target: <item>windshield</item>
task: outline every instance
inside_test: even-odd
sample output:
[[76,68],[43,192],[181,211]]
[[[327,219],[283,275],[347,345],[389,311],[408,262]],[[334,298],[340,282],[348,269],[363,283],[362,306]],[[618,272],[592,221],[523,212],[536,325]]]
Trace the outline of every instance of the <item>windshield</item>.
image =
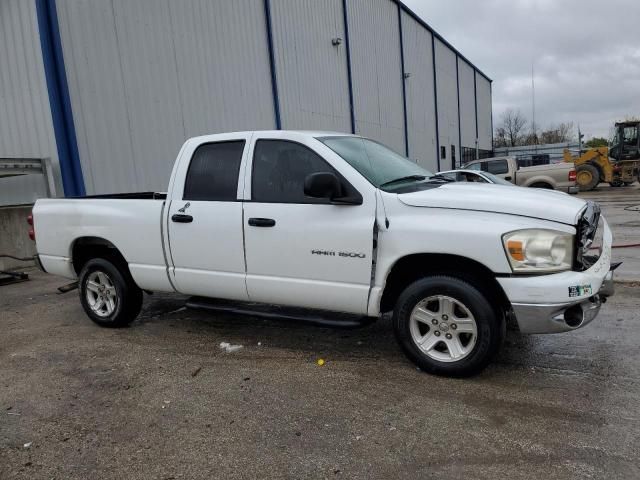
[[398,154],[381,144],[369,139],[358,137],[342,136],[340,137],[323,137],[317,138],[340,156],[377,188],[391,189],[422,181],[433,176],[431,172],[421,167],[412,161]]

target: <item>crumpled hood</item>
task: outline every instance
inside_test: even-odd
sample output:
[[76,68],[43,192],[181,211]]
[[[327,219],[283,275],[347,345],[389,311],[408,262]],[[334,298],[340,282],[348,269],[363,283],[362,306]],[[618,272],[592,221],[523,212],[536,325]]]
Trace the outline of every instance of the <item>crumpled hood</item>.
[[586,202],[574,196],[555,191],[531,188],[463,183],[449,183],[436,188],[410,193],[398,194],[399,200],[406,205],[418,207],[445,208],[499,213],[531,217],[573,225],[577,223],[578,215],[585,206]]

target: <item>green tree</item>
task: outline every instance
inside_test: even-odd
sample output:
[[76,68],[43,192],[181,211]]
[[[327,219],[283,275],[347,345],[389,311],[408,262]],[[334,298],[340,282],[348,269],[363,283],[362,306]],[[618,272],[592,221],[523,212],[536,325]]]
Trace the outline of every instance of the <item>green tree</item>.
[[584,144],[585,147],[590,148],[600,147],[604,146],[608,146],[608,141],[606,138],[600,137],[593,137]]

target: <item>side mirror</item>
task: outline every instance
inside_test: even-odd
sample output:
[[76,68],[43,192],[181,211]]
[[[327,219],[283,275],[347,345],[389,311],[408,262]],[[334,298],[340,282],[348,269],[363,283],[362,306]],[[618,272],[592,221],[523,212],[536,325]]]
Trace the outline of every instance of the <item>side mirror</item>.
[[336,175],[330,172],[319,172],[308,175],[305,179],[304,186],[304,192],[306,196],[317,198],[325,198],[332,200],[341,197],[342,193],[340,182]]

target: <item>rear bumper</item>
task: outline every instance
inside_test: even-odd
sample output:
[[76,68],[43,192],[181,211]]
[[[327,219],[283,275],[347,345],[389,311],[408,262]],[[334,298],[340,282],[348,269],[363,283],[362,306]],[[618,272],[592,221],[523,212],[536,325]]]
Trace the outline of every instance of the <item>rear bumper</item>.
[[42,263],[38,254],[34,255],[34,260],[36,264],[36,265],[42,272],[47,273],[47,272]]
[[568,187],[567,193],[568,192],[570,194],[575,194],[579,193],[580,189],[579,186],[575,185]]

